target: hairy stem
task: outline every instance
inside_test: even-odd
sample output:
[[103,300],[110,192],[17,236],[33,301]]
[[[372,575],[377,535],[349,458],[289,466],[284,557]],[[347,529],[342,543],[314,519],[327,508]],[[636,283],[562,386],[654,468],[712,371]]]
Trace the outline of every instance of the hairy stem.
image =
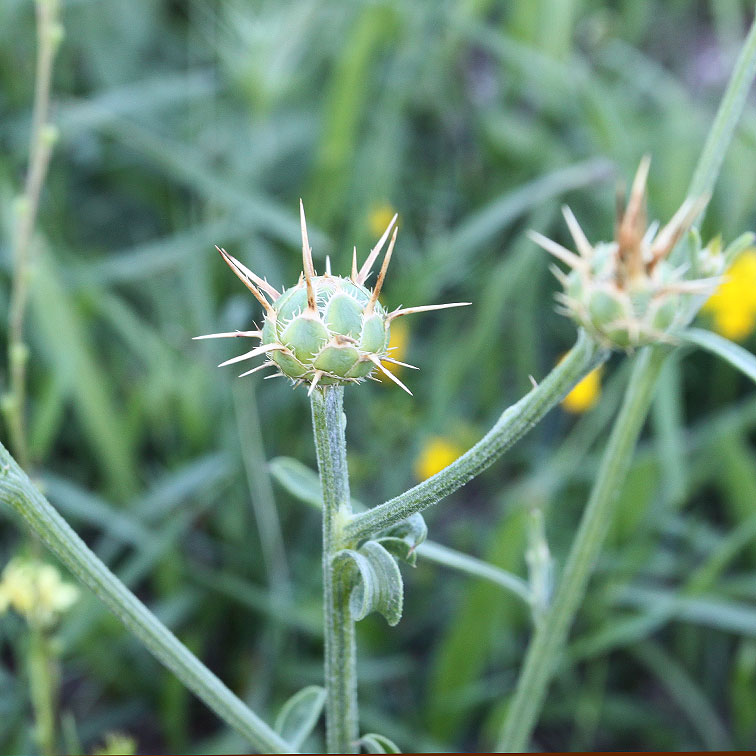
[[639,355],[621,411],[616,421],[593,489],[552,603],[536,629],[529,645],[514,695],[508,711],[497,750],[518,752],[525,749],[543,701],[574,615],[584,596],[586,584],[597,559],[610,524],[620,489],[618,483],[624,479],[632,457],[632,453],[646,417],[665,353],[657,349],[646,349]]
[[351,507],[346,456],[345,429],[346,420],[343,411],[343,387],[332,386],[312,392],[311,401],[314,434],[323,498],[323,565],[326,713],[326,739],[328,753],[352,753],[356,751],[359,734],[357,691],[355,626],[349,610],[349,586],[345,581],[345,571],[333,569],[333,556],[344,547],[343,524],[351,517]]
[[542,382],[516,403],[504,411],[497,422],[480,441],[448,467],[402,494],[376,507],[352,517],[345,530],[348,540],[359,541],[410,516],[427,508],[460,488],[487,468],[528,431],[589,372],[608,358],[608,352],[597,346],[591,338],[581,332],[575,345],[565,357]]
[[9,505],[87,587],[93,591],[164,666],[168,668],[221,718],[245,737],[257,748],[265,752],[286,753],[292,752],[291,747],[236,696],[154,616],[93,553],[39,491],[1,443],[0,446],[0,501]]
[[[520,751],[527,747],[567,634],[582,599],[593,566],[599,554],[614,511],[613,505],[625,478],[637,440],[648,412],[655,384],[659,376],[666,351],[660,347],[644,350],[636,362],[620,413],[616,421],[575,540],[551,607],[531,639],[515,692],[506,716],[498,746],[501,751]],[[739,57],[691,181],[688,196],[708,194],[712,191],[756,73],[756,23],[755,19]]]

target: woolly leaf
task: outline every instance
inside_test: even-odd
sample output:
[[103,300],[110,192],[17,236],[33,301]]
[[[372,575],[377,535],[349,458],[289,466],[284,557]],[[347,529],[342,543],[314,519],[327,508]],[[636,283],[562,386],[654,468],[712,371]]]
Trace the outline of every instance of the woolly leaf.
[[393,556],[381,545],[375,541],[367,541],[357,550],[343,550],[334,557],[334,567],[346,569],[348,578],[354,582],[350,598],[350,610],[355,621],[359,621],[374,611],[380,613],[392,627],[401,620],[403,601],[403,583],[398,566]]
[[[322,494],[318,473],[296,459],[280,455],[269,462],[269,469],[272,476],[286,491],[299,500],[318,509],[322,509]],[[351,498],[352,509],[356,512],[364,511],[365,507],[360,501]]]
[[303,502],[309,504],[318,509],[322,509],[322,495],[320,483],[317,473],[297,460],[290,457],[281,456],[273,459],[269,462],[269,470],[274,479],[291,495]]

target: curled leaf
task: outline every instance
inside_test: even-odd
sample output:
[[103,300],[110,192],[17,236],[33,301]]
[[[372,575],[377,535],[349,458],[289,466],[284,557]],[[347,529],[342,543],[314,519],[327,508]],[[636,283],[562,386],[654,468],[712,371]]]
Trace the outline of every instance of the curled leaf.
[[402,560],[415,567],[417,559],[416,548],[426,540],[428,531],[426,523],[420,513],[416,513],[392,527],[378,534],[375,539],[379,543],[388,551],[397,558]]
[[357,550],[348,549],[338,552],[334,558],[334,568],[351,570],[353,585],[350,597],[350,610],[354,620],[359,621],[374,611],[380,613],[386,620],[390,626],[396,625],[401,618],[403,603],[403,581],[397,564],[393,556],[380,544],[375,541],[367,541]]

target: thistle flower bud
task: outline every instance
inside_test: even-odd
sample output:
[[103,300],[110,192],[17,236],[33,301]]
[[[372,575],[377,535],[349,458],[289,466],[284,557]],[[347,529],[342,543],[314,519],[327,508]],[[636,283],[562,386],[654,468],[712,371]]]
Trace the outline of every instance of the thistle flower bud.
[[[356,247],[353,253],[352,271],[348,278],[332,275],[328,258],[324,275],[317,275],[314,269],[303,206],[300,200],[303,270],[297,284],[280,292],[222,249],[217,248],[222,257],[264,308],[265,317],[262,329],[211,334],[194,338],[247,337],[260,339],[260,344],[250,351],[221,363],[221,367],[264,355],[265,362],[241,374],[240,378],[268,367],[277,367],[277,372],[267,377],[282,375],[291,379],[295,385],[308,384],[310,393],[318,386],[361,382],[378,370],[410,394],[409,390],[382,362],[415,368],[391,357],[389,345],[391,322],[398,317],[419,312],[468,305],[468,302],[400,308],[388,313],[378,300],[397,238],[396,214],[361,268],[357,267]],[[373,290],[365,286],[373,266],[390,236],[391,238]]]
[[685,278],[686,266],[673,266],[668,258],[670,253],[706,205],[708,198],[686,199],[667,225],[660,230],[658,223],[646,224],[646,184],[650,160],[645,156],[637,171],[626,207],[619,203],[614,241],[590,244],[569,207],[563,207],[564,216],[577,249],[577,254],[533,231],[530,237],[548,252],[569,266],[571,270],[568,274],[555,266],[551,269],[565,290],[557,295],[561,313],[569,316],[605,346],[626,350],[656,342],[674,342],[676,333],[686,325],[690,315],[690,304],[695,297],[710,294],[720,282],[718,276],[724,268],[724,258],[707,249],[697,250],[696,255],[710,278],[691,280]]

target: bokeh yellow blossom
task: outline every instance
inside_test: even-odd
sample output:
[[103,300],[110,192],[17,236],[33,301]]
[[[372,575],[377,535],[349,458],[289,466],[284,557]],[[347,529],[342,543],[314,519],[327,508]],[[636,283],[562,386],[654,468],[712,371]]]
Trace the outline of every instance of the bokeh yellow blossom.
[[129,735],[124,733],[111,731],[105,734],[105,744],[93,751],[93,756],[131,756],[137,753],[137,744],[136,739]]
[[[410,337],[409,328],[404,319],[398,319],[393,321],[390,327],[390,336],[388,348],[390,357],[395,360],[404,361],[408,351]],[[395,374],[403,368],[393,363],[384,361],[382,363],[385,368]],[[382,373],[378,373],[376,377],[382,382],[386,383],[390,383],[389,379],[385,377]]]
[[380,237],[384,232],[388,226],[396,212],[390,204],[386,203],[382,203],[374,206],[369,212],[368,223],[371,236]]
[[724,337],[737,341],[741,341],[751,334],[756,326],[756,248],[749,248],[739,255],[728,271],[724,281],[702,307],[702,311],[711,315],[713,328]]
[[60,614],[68,610],[79,597],[78,587],[63,581],[57,568],[52,565],[28,558],[15,557],[4,568],[0,581],[0,612],[12,608],[32,623],[43,626],[53,624]]
[[565,397],[562,401],[562,407],[567,411],[571,413],[581,413],[590,409],[598,402],[601,392],[601,380],[602,368],[600,367],[593,370],[578,383],[574,387]]
[[414,469],[417,479],[424,480],[439,472],[457,459],[465,450],[455,442],[445,437],[433,436],[424,443],[416,460]]

